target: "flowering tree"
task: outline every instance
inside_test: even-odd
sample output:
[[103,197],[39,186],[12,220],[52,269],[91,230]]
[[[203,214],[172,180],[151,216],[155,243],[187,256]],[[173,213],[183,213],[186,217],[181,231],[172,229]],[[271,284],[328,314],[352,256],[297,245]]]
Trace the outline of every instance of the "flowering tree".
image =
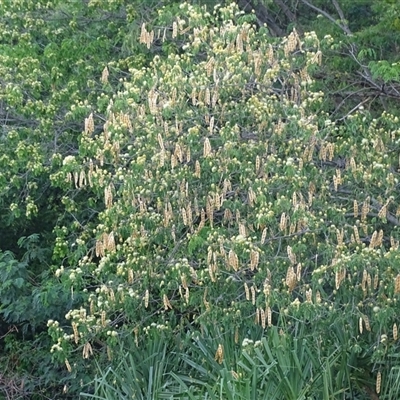
[[[286,24],[298,24],[296,11],[288,1],[256,2],[254,14],[242,0],[210,8],[168,1],[156,12],[157,1],[94,0],[68,3],[57,1],[0,1],[0,248],[0,345],[7,355],[0,357],[0,390],[11,396],[36,393],[49,397],[70,385],[73,398],[94,375],[95,367],[125,360],[118,347],[133,338],[131,353],[137,354],[140,366],[151,342],[155,353],[167,358],[155,338],[194,343],[201,336],[207,338],[212,362],[236,383],[253,382],[253,397],[268,396],[252,372],[261,366],[272,398],[328,397],[314,369],[336,372],[328,391],[331,398],[346,391],[398,398],[398,297],[400,292],[399,241],[399,120],[388,112],[370,114],[363,100],[327,113],[327,94],[318,89],[332,84],[344,99],[337,77],[323,71],[338,71],[353,82],[340,58],[328,55],[370,35],[363,19],[361,26],[338,15],[362,9],[349,2],[300,1],[298,10],[312,9],[324,16],[311,22],[322,35],[306,32],[306,18],[284,38]],[[373,78],[367,92],[375,96],[379,80],[387,81],[386,95],[397,91],[396,65],[369,62],[374,53],[349,47],[354,56],[350,64]],[[304,385],[292,385],[289,395],[275,386],[289,375],[288,369],[275,376],[270,368],[275,365],[299,372]],[[372,9],[384,16],[375,29],[396,18],[394,2],[379,0]],[[184,354],[192,365],[203,362],[204,352],[196,360],[197,345]],[[358,36],[335,36],[338,29],[352,29]],[[230,350],[240,348],[240,363],[231,362]],[[14,376],[34,375],[41,377],[22,382],[13,380]],[[311,369],[303,368],[300,362],[315,357]],[[58,370],[50,366],[51,360],[63,363]],[[325,18],[334,24],[325,33]],[[236,395],[228,384],[227,397]]]
[[274,324],[288,334],[298,321],[323,342],[326,353],[339,345],[356,360],[367,358],[364,368],[380,381],[381,371],[390,371],[393,352],[398,348],[396,303],[400,292],[400,275],[398,265],[399,222],[398,171],[398,119],[386,113],[374,120],[362,107],[335,125],[319,107],[324,94],[313,90],[312,73],[321,65],[321,43],[312,32],[300,38],[295,29],[288,37],[273,41],[264,29],[256,29],[251,16],[243,14],[234,4],[215,8],[213,12],[183,3],[176,15],[160,12],[159,19],[170,28],[159,29],[143,24],[139,40],[150,52],[153,45],[168,47],[168,55],[155,55],[148,67],[129,69],[129,74],[116,87],[107,64],[98,79],[109,90],[100,97],[107,106],[104,116],[93,111],[85,115],[78,153],[64,157],[59,169],[51,175],[51,184],[63,191],[62,202],[76,221],[69,226],[58,226],[55,253],[61,263],[55,273],[71,296],[80,300],[66,315],[69,324],[53,319],[47,323],[54,342],[52,351],[72,372],[71,353],[78,346],[89,359],[95,344],[104,343],[110,353],[118,338],[133,332],[137,342],[154,330],[169,334],[216,325],[228,327],[238,342],[251,327],[260,326],[266,330]]

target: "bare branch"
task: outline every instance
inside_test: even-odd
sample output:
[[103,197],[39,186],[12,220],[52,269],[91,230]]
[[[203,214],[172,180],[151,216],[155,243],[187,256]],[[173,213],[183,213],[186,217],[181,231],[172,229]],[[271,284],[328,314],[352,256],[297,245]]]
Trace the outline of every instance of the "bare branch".
[[332,0],[332,2],[336,10],[337,11],[343,25],[347,26],[346,19],[344,16],[343,12],[338,3],[337,0]]
[[347,25],[340,23],[328,13],[312,4],[309,1],[305,0],[300,0],[301,2],[315,11],[319,13],[328,19],[341,29],[344,32],[348,35],[352,36],[352,32],[349,29]]
[[345,119],[351,114],[362,106],[362,105],[371,100],[370,96],[361,102],[350,110],[347,114],[335,121],[336,122],[337,122],[341,121]]

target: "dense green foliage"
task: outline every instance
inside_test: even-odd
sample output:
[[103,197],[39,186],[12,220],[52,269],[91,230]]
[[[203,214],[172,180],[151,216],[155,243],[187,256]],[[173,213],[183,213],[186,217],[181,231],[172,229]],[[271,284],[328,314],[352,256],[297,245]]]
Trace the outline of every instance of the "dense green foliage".
[[[398,397],[398,318],[400,286],[399,118],[390,104],[398,89],[398,9],[395,1],[357,2],[292,1],[255,2],[253,13],[240,2],[205,6],[169,1],[157,9],[157,2],[101,1],[83,2],[0,1],[0,135],[0,345],[4,355],[0,360],[0,390],[12,398],[94,397],[101,398],[317,398],[374,398],[389,399]],[[393,36],[377,35],[384,25]],[[275,19],[262,21],[266,8]]]

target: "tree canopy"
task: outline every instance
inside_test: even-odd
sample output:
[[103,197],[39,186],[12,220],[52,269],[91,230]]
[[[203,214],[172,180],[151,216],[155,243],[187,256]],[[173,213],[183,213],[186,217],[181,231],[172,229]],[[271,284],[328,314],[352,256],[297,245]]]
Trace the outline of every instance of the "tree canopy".
[[[399,118],[390,103],[398,97],[397,35],[391,42],[373,33],[385,26],[398,35],[396,3],[385,1],[353,3],[333,0],[330,6],[321,1],[228,2],[222,5],[167,2],[163,4],[104,0],[83,2],[2,2],[0,6],[1,131],[0,148],[0,239],[0,338],[5,352],[15,356],[15,365],[4,360],[3,390],[10,395],[13,382],[27,381],[24,395],[45,398],[68,391],[73,399],[82,391],[96,394],[96,364],[101,369],[126,361],[119,346],[127,346],[130,353],[150,348],[168,358],[156,341],[181,342],[192,368],[199,347],[212,354],[208,370],[229,374],[237,388],[252,378],[254,398],[267,395],[253,360],[267,360],[271,372],[288,362],[298,365],[303,358],[276,363],[274,359],[296,353],[298,339],[307,344],[309,358],[318,353],[312,365],[287,395],[277,379],[269,381],[268,398],[331,398],[336,395],[396,396],[400,279]],[[199,384],[205,364],[193,384],[193,398],[201,398],[211,386]],[[175,375],[176,386],[168,398],[184,395],[186,378]],[[337,378],[320,375],[313,380],[313,369],[322,367]],[[44,378],[26,378],[35,369],[48,372]],[[272,344],[286,348],[282,356],[271,351]],[[35,356],[27,360],[22,352],[36,348]]]

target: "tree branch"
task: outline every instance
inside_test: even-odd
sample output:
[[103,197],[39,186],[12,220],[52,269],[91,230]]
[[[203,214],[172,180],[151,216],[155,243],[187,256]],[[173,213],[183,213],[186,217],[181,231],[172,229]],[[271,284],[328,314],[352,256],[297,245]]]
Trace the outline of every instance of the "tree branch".
[[340,7],[337,1],[338,0],[332,0],[332,2],[336,10],[337,11],[343,25],[347,26],[346,19],[344,16],[343,12]]
[[[285,3],[281,0],[274,0],[275,4],[280,8],[289,20],[291,22],[297,22],[297,18],[296,16]],[[301,37],[304,33],[303,29],[300,26],[296,25],[296,28],[300,36],[301,34]]]
[[262,3],[258,2],[255,4],[250,0],[238,0],[238,6],[246,12],[251,13],[252,10],[255,10],[256,15],[258,24],[262,27],[265,23],[270,30],[270,31],[273,36],[282,36],[286,33],[279,26],[275,20],[271,17],[268,10]]
[[331,15],[307,1],[308,0],[300,0],[301,2],[315,11],[319,13],[332,22],[348,35],[352,36],[352,33],[347,26],[347,25],[339,23],[338,21],[334,19]]
[[347,114],[340,118],[335,121],[335,122],[339,122],[345,119],[355,111],[361,107],[362,105],[371,100],[371,99],[372,98],[368,97],[365,99],[357,105],[350,110]]

